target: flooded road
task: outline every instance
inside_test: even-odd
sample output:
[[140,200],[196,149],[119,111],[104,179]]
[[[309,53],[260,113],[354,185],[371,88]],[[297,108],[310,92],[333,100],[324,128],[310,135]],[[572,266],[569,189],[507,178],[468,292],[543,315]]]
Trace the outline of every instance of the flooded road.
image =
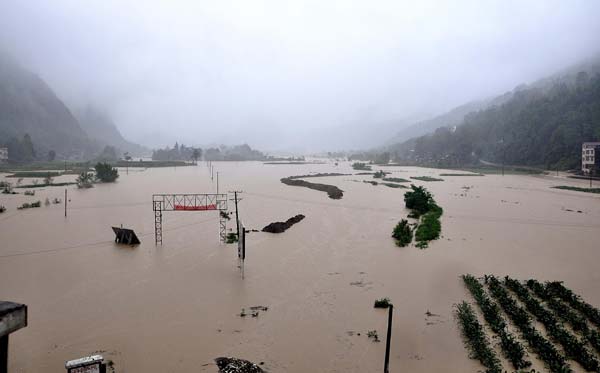
[[[163,245],[155,246],[152,193],[215,193],[207,166],[122,171],[118,182],[84,190],[68,187],[70,200],[67,219],[61,204],[17,211],[16,206],[28,201],[63,198],[64,187],[38,189],[35,196],[0,195],[0,202],[9,210],[0,216],[0,299],[28,304],[30,325],[10,336],[10,372],[61,372],[66,361],[99,351],[114,362],[116,372],[216,372],[215,356],[234,356],[260,363],[270,372],[382,372],[385,344],[368,340],[367,331],[375,329],[384,340],[388,312],[372,309],[375,298],[389,297],[395,305],[390,371],[400,372],[476,372],[481,366],[468,358],[452,315],[453,305],[469,297],[459,277],[463,273],[507,275],[520,279],[561,280],[591,303],[600,307],[599,233],[600,229],[600,195],[553,189],[554,185],[586,186],[588,182],[552,176],[487,175],[483,177],[443,176],[444,182],[413,182],[428,187],[444,210],[441,238],[424,250],[396,247],[390,236],[394,225],[408,214],[403,201],[404,190],[355,182],[372,178],[358,175],[315,178],[310,181],[335,185],[345,191],[342,200],[330,200],[324,192],[281,184],[279,178],[316,172],[356,173],[349,164],[267,165],[255,162],[214,162],[222,191],[242,190],[239,214],[247,229],[260,229],[270,223],[304,213],[305,219],[280,235],[252,231],[246,236],[247,256],[242,280],[237,258],[237,246],[218,243],[218,212],[166,211],[163,216]],[[134,248],[114,244],[111,225],[134,228],[143,243]],[[391,177],[438,176],[443,170],[403,167],[387,167]],[[260,305],[269,307],[256,317],[239,317],[241,310]]]

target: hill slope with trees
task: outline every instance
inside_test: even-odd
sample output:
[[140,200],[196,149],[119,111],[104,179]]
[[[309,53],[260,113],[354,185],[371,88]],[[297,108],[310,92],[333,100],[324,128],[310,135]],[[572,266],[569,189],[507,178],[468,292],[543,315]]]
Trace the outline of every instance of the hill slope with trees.
[[410,161],[422,164],[446,167],[459,167],[476,164],[483,160],[489,162],[566,169],[579,167],[581,159],[581,142],[600,140],[600,74],[591,75],[584,70],[561,79],[547,80],[544,85],[518,88],[505,103],[479,111],[467,114],[461,124],[455,128],[441,127],[433,133],[391,146],[387,148],[398,161]]

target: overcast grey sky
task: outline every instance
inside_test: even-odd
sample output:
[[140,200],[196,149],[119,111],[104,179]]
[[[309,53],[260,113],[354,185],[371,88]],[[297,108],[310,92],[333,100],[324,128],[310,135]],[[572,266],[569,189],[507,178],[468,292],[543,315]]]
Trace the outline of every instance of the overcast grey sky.
[[154,134],[152,146],[177,139],[196,144],[246,142],[269,150],[293,145],[304,146],[319,130],[358,121],[368,124],[380,121],[434,115],[464,102],[505,92],[520,83],[532,81],[597,53],[600,47],[600,1],[411,1],[295,1],[273,0],[212,1],[38,0],[0,0],[0,46],[45,79],[70,106],[92,103],[107,110],[127,138],[145,143]]

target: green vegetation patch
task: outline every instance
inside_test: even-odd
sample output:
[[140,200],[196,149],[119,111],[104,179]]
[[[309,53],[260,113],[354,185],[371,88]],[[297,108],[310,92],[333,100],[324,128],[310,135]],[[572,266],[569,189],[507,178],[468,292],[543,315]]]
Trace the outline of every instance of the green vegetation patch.
[[589,193],[600,194],[600,188],[586,188],[570,186],[555,186],[551,188],[566,190],[576,191]]
[[508,292],[497,278],[493,276],[485,276],[485,280],[489,288],[491,294],[519,330],[522,336],[528,343],[530,347],[553,373],[563,373],[572,371],[566,362],[565,358],[554,345],[536,330],[527,311],[517,303],[513,297]]
[[329,198],[334,199],[341,199],[343,196],[343,191],[336,186],[326,184],[316,183],[309,182],[304,180],[299,180],[302,178],[320,177],[331,176],[341,176],[346,174],[333,173],[328,174],[322,174],[304,175],[292,176],[285,178],[280,179],[281,183],[291,186],[297,186],[304,187],[315,190],[323,191],[327,193]]
[[238,237],[237,233],[233,232],[229,233],[228,233],[226,237],[226,243],[229,244],[235,243],[238,242]]
[[13,174],[6,176],[8,178],[37,178],[54,177],[62,175],[62,173],[61,172],[51,171],[20,171]]
[[22,209],[37,208],[41,207],[41,201],[38,200],[38,201],[31,203],[24,203],[20,206],[16,208],[20,210]]
[[490,343],[484,331],[483,327],[479,322],[473,309],[468,303],[464,301],[456,306],[455,314],[457,318],[465,344],[470,353],[470,357],[479,360],[486,369],[485,373],[502,373],[502,365],[494,350],[490,347]]
[[387,182],[383,182],[380,184],[391,188],[395,188],[406,189],[407,187],[403,185],[399,184],[391,183]]
[[366,171],[370,171],[372,170],[371,166],[367,165],[366,163],[356,162],[352,164],[352,168],[355,170]]
[[39,188],[48,187],[63,186],[74,185],[77,183],[73,182],[61,182],[61,183],[41,184],[30,184],[17,186],[14,188]]
[[392,237],[396,240],[396,244],[401,247],[405,247],[411,243],[413,238],[413,233],[412,228],[409,223],[406,219],[402,219],[395,227],[392,233]]
[[443,209],[435,202],[431,193],[421,186],[411,185],[411,191],[406,192],[404,198],[406,207],[412,210],[408,217],[420,219],[415,232],[415,238],[417,242],[417,247],[424,248],[428,247],[428,242],[439,238],[441,233],[441,225],[440,218],[443,213]]
[[531,366],[531,362],[526,359],[526,350],[514,335],[507,330],[507,324],[498,305],[489,298],[480,282],[474,277],[470,275],[463,275],[462,278],[467,288],[475,300],[482,312],[485,320],[492,330],[500,339],[500,344],[503,354],[511,363],[516,370],[524,369]]
[[410,182],[411,181],[403,178],[389,177],[384,177],[382,180],[384,181],[400,183]]
[[96,173],[96,177],[99,181],[104,182],[114,182],[119,177],[118,170],[108,163],[97,163],[95,167]]
[[454,176],[468,177],[471,176],[485,176],[484,174],[480,173],[442,173],[438,176],[449,176],[447,177]]
[[385,297],[387,298],[382,298],[375,301],[374,304],[374,308],[387,308],[391,305],[392,305],[389,298]]
[[410,177],[411,179],[428,182],[439,181],[444,181],[444,180],[440,178],[436,178],[427,176],[417,176],[413,177]]

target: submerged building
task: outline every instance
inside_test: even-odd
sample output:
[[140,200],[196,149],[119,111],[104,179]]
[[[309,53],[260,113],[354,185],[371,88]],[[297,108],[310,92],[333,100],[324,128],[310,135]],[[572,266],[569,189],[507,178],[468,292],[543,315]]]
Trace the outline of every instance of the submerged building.
[[600,173],[600,142],[586,142],[582,144],[582,170],[585,174],[589,174],[591,170],[596,174]]
[[7,163],[8,161],[8,148],[2,147],[0,147],[0,163]]

